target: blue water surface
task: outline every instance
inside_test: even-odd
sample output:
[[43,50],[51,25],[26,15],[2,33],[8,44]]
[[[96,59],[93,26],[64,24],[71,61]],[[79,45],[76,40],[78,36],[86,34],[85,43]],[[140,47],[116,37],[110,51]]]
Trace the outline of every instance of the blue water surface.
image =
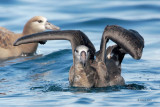
[[[122,76],[124,77],[126,84],[125,86],[117,86],[102,88],[74,88],[69,86],[68,79],[68,74],[70,67],[72,64],[72,54],[70,42],[66,41],[49,41],[44,45],[39,45],[36,56],[22,57],[10,60],[4,62],[0,62],[0,106],[9,105],[43,106],[49,105],[56,106],[83,106],[123,106],[121,105],[130,106],[156,106],[160,105],[160,0],[124,0],[120,1],[116,0],[94,0],[90,1],[84,0],[36,0],[0,0],[0,25],[10,30],[18,33],[22,32],[24,24],[32,17],[39,15],[47,17],[48,21],[58,26],[63,30],[70,29],[83,31],[88,36],[95,46],[99,51],[101,36],[106,25],[110,25],[114,24],[119,25],[127,29],[133,29],[138,31],[145,39],[145,46],[141,60],[134,60],[130,55],[126,55],[122,65]],[[109,45],[113,44],[111,41]]]

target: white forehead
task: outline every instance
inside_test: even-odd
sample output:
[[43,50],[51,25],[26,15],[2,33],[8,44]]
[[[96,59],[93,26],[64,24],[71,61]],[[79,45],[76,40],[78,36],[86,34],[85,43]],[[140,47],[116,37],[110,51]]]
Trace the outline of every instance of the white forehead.
[[46,22],[47,20],[47,18],[42,16],[36,16],[32,18],[31,21],[32,22],[39,21],[37,20],[42,20]]
[[89,48],[83,45],[79,45],[81,46],[77,46],[76,49],[76,50],[81,51],[88,51],[89,49]]
[[44,21],[47,21],[47,18],[40,16],[39,17],[40,19]]

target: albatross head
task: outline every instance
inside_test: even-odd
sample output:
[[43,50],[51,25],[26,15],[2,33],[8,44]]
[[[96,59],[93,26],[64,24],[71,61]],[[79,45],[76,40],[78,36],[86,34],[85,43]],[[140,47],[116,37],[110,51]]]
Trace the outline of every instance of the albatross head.
[[36,16],[32,18],[26,23],[26,24],[23,30],[23,34],[26,35],[28,35],[34,33],[42,32],[48,29],[55,30],[60,30],[60,28],[48,22],[46,18],[41,16]]
[[77,46],[75,50],[75,61],[82,64],[83,66],[84,67],[85,67],[90,55],[89,52],[89,48],[83,45],[79,45],[81,46]]

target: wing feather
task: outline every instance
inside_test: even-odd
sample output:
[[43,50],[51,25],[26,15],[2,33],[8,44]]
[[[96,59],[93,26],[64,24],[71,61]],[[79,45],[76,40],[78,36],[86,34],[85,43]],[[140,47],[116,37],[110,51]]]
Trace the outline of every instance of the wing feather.
[[113,25],[109,26],[106,26],[106,27],[103,33],[101,41],[100,49],[101,59],[98,59],[104,61],[105,61],[106,53],[106,43],[107,43],[109,39],[116,43],[119,46],[126,52],[131,55],[134,59],[139,59],[141,58],[144,46],[144,40],[143,38],[137,31],[133,30],[127,30],[119,26]]
[[[21,45],[19,44],[24,44],[36,42],[48,40],[67,40],[71,42],[73,57],[74,55],[74,51],[76,47],[80,45],[84,45],[88,47],[89,47],[90,51],[90,55],[91,57],[89,58],[93,60],[94,59],[95,49],[94,45],[92,43],[89,39],[84,33],[79,30],[64,30],[62,31],[51,31],[39,33],[34,34],[21,37],[22,38],[17,39],[15,43],[14,42],[14,46]],[[74,57],[73,58],[74,60]]]

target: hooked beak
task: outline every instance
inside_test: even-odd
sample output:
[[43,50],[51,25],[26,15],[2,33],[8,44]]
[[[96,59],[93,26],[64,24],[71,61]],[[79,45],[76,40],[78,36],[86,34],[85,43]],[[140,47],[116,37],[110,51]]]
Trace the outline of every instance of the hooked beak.
[[80,60],[84,67],[86,64],[86,58],[87,60],[86,56],[86,52],[84,51],[82,51],[80,55]]
[[55,30],[60,30],[60,28],[59,27],[52,24],[48,22],[46,22],[45,27],[46,29]]

